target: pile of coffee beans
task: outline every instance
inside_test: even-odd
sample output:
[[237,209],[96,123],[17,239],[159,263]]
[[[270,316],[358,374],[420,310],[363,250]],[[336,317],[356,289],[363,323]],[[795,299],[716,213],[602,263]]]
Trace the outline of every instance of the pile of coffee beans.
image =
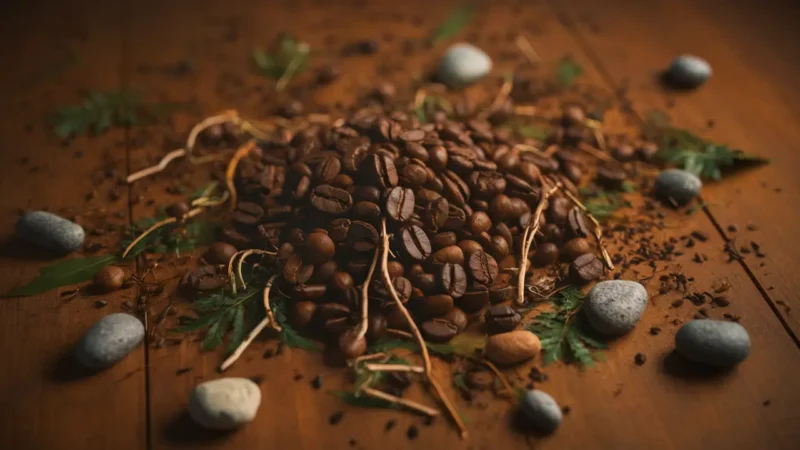
[[[413,114],[362,109],[330,125],[310,124],[302,131],[274,141],[263,142],[239,163],[234,181],[239,199],[222,234],[222,241],[210,249],[205,261],[222,265],[235,251],[253,248],[275,251],[274,266],[280,275],[276,288],[291,297],[293,324],[340,345],[347,356],[358,356],[366,346],[343,338],[360,323],[361,289],[382,241],[381,224],[386,221],[391,255],[386,266],[400,301],[406,305],[427,341],[447,342],[486,312],[487,333],[513,331],[521,319],[510,305],[516,300],[522,236],[541,198],[543,178],[562,181],[571,190],[580,176],[567,151],[551,156],[517,146],[513,139],[486,121],[453,122],[438,114],[433,122],[421,124]],[[558,270],[559,262],[570,264],[567,274],[574,283],[587,283],[604,276],[604,264],[597,258],[591,223],[567,197],[557,192],[550,198],[529,257],[533,270]],[[367,339],[384,337],[387,329],[408,330],[408,324],[383,283],[380,260],[368,288],[369,314]],[[225,280],[225,271],[212,264],[189,273],[183,281],[196,290],[217,290]],[[563,122],[573,129],[584,114],[573,106],[565,111]]]

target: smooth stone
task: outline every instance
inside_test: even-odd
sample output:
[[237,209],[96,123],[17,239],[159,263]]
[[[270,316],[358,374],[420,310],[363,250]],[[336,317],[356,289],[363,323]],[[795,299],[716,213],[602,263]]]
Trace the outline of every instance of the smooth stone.
[[47,211],[36,211],[27,213],[18,219],[16,226],[17,234],[30,243],[61,253],[68,253],[82,248],[85,236],[84,228],[77,224]]
[[563,417],[561,409],[555,400],[548,394],[539,390],[528,390],[522,397],[520,404],[521,411],[533,427],[542,432],[547,433],[553,432],[561,423]]
[[743,361],[750,353],[751,345],[748,333],[743,326],[734,322],[704,319],[702,320],[694,320],[683,325],[679,330],[675,337],[676,350],[684,357],[695,362],[712,366],[723,367],[730,367]]
[[486,76],[492,70],[492,61],[489,56],[477,47],[467,43],[457,43],[448,48],[439,63],[437,71],[437,76],[439,80],[451,87],[460,87],[474,82]]
[[141,321],[132,315],[124,313],[113,313],[102,318],[89,329],[79,342],[76,349],[76,356],[79,362],[90,369],[101,370],[111,366],[124,358],[136,347],[141,343],[145,335],[145,330]]
[[702,181],[695,175],[689,172],[679,169],[669,169],[661,172],[655,181],[655,192],[656,196],[664,200],[668,201],[672,200],[680,206],[685,204],[700,194],[702,187]]
[[706,82],[712,75],[712,70],[710,64],[702,58],[692,55],[680,55],[673,60],[667,71],[667,75],[670,81],[679,86],[690,88],[694,88],[699,86]]
[[261,401],[261,391],[257,384],[246,378],[223,378],[206,382],[196,386],[191,395],[188,411],[194,421],[205,428],[220,430],[230,430],[252,421],[255,417]]
[[609,280],[597,283],[588,293],[584,303],[584,313],[591,326],[601,334],[613,336],[620,336],[632,330],[638,322],[647,305],[648,297],[646,289],[638,282],[622,280]]

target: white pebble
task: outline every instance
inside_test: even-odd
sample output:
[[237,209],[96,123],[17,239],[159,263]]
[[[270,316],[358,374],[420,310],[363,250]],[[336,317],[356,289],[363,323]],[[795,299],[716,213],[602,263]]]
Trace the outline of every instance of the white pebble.
[[670,169],[662,171],[655,181],[654,187],[656,196],[668,202],[674,202],[679,206],[685,205],[700,194],[702,187],[702,181],[694,174],[684,170],[678,169]]
[[492,62],[488,55],[479,48],[467,43],[458,43],[451,46],[446,52],[440,61],[437,71],[437,75],[440,81],[453,88],[461,87],[477,81],[487,75],[492,70]]
[[76,358],[86,367],[95,370],[101,370],[111,366],[124,358],[136,347],[142,342],[145,332],[142,322],[137,318],[129,314],[121,313],[114,313],[104,317],[92,326],[81,339],[76,348]]
[[705,60],[699,57],[692,55],[682,55],[675,58],[668,69],[667,74],[670,81],[682,87],[695,88],[706,82],[710,78],[712,71],[710,64]]
[[255,417],[261,401],[261,392],[259,386],[251,380],[244,378],[223,378],[206,382],[196,386],[191,396],[188,409],[190,415],[195,422],[208,429],[227,430],[236,428],[244,424],[252,421]]
[[85,236],[84,228],[77,224],[47,211],[35,211],[24,214],[17,222],[16,226],[17,234],[30,243],[64,254],[80,249],[83,245]]
[[563,417],[561,409],[555,400],[548,394],[539,390],[530,390],[525,393],[520,402],[520,407],[524,415],[529,421],[532,426],[540,432],[549,433],[553,432],[560,424]]
[[598,332],[606,335],[615,336],[623,335],[633,329],[640,319],[647,305],[648,297],[646,289],[638,282],[622,280],[610,280],[597,283],[588,293],[584,305],[584,312],[591,326]]
[[692,361],[708,365],[722,367],[730,367],[743,361],[750,353],[751,345],[749,336],[744,327],[737,323],[727,321],[702,319],[704,320],[694,320],[683,325],[675,336],[676,350],[683,356]]

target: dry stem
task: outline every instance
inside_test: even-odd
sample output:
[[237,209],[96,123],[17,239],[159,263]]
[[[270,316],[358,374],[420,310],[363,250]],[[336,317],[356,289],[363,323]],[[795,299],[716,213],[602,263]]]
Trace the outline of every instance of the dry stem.
[[364,366],[368,370],[376,372],[410,372],[420,374],[424,374],[424,368],[420,366],[416,366],[401,364],[388,364],[368,363]]
[[508,395],[513,398],[514,391],[512,387],[506,378],[498,368],[492,363],[486,359],[470,357],[472,359],[484,365],[489,368],[500,381]]
[[[137,237],[134,241],[129,244],[123,253],[122,258],[124,259],[131,250],[145,237],[154,231],[162,227],[173,223],[177,223],[179,219],[174,217],[170,217],[154,224]],[[204,207],[198,207],[189,211],[180,218],[181,222],[197,215],[203,211]]]
[[361,339],[366,335],[368,327],[368,313],[369,307],[368,294],[369,286],[373,276],[378,260],[379,248],[376,246],[372,262],[365,280],[361,287],[362,309],[362,314],[357,335],[357,339]]
[[485,119],[495,111],[499,109],[507,99],[513,87],[513,83],[511,79],[505,79],[497,95],[494,99],[489,107],[480,113],[479,118],[481,119]]
[[266,316],[269,320],[270,325],[275,331],[280,332],[282,331],[282,327],[278,324],[273,314],[270,303],[269,298],[269,293],[272,286],[274,282],[278,275],[276,274],[270,277],[265,286],[263,293],[263,305],[265,309]]
[[602,227],[595,217],[591,214],[583,203],[568,190],[564,190],[564,191],[568,198],[586,214],[589,219],[593,222],[594,226],[595,237],[596,239],[605,263],[609,270],[614,270],[614,266],[612,262],[609,254],[604,244],[603,239]]
[[420,348],[424,363],[424,373],[427,381],[431,384],[458,428],[462,439],[467,436],[466,428],[452,405],[431,373],[432,370],[430,358],[427,347],[423,338],[411,315],[400,300],[391,280],[386,263],[388,259],[389,242],[386,227],[385,217],[382,221],[382,228],[381,232],[382,240],[382,262],[381,267],[384,279],[394,303],[401,311],[410,327],[415,338]]
[[234,180],[235,172],[239,162],[243,158],[256,146],[256,140],[248,140],[246,143],[239,147],[231,159],[227,168],[225,179],[227,188],[230,195],[230,207],[231,211],[236,207],[237,195],[233,180]]
[[365,355],[363,355],[353,360],[352,359],[352,363],[355,367],[356,366],[360,363],[365,361],[369,361],[384,358],[386,355],[382,352],[380,353]]
[[411,340],[415,338],[412,334],[402,330],[396,329],[387,329],[386,331],[388,335],[393,335],[391,336],[399,337]]
[[516,44],[520,50],[530,62],[534,66],[541,62],[541,58],[536,52],[533,47],[527,39],[522,35],[518,35],[516,39]]
[[608,155],[597,149],[585,143],[581,143],[578,145],[578,149],[584,152],[589,154],[594,157],[605,162],[611,162],[612,158]]
[[[522,305],[524,301],[524,287],[528,262],[528,256],[532,242],[534,241],[536,232],[538,231],[541,223],[541,217],[544,209],[547,203],[548,198],[560,188],[560,184],[556,184],[555,186],[543,192],[531,221],[530,220],[523,235],[522,246],[522,251],[520,263],[520,271],[518,277],[518,293],[517,304]],[[543,188],[546,186],[543,183]]]
[[234,364],[241,356],[250,344],[263,330],[268,324],[273,324],[273,328],[281,329],[275,322],[269,306],[269,291],[277,275],[273,275],[268,281],[264,289],[264,303],[267,310],[267,314],[263,320],[250,332],[246,338],[226,360],[221,365],[219,369],[220,373],[224,371]]
[[163,171],[172,160],[185,156],[188,152],[184,149],[176,149],[167,154],[154,166],[149,167],[129,175],[126,179],[127,183],[132,183],[140,179],[154,174]]
[[416,402],[391,395],[379,390],[364,386],[359,391],[371,397],[383,400],[400,405],[423,414],[430,417],[436,417],[441,413],[437,410]]
[[274,255],[276,253],[258,249],[249,249],[247,250],[241,251],[234,254],[229,261],[227,273],[229,278],[231,281],[232,290],[234,294],[237,292],[236,280],[234,276],[233,267],[235,259],[239,256],[239,261],[237,267],[237,274],[243,289],[247,288],[244,279],[243,281],[242,267],[244,260],[249,256],[253,254],[270,255]]

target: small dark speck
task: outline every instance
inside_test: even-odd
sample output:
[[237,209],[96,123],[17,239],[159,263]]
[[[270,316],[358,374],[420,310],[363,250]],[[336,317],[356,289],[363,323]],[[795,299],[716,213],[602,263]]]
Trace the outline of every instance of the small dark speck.
[[762,404],[763,406],[767,407],[771,405],[771,401],[769,400],[764,400]]
[[728,225],[727,230],[729,232],[736,232],[738,231],[738,227],[735,225]]
[[642,365],[646,362],[646,358],[647,359],[645,354],[640,352],[636,354],[634,360],[636,364],[641,366]]
[[299,381],[303,379],[303,375],[298,373],[297,373],[293,376],[293,380],[295,381]]
[[263,357],[264,359],[268,359],[272,357],[274,354],[274,350],[272,349],[268,349],[264,352]]
[[650,330],[650,334],[655,336],[659,334],[661,330],[659,327],[651,327]]
[[349,441],[349,444],[351,447],[355,447],[357,445],[357,441],[356,440],[351,438]]
[[338,411],[334,413],[329,417],[329,424],[333,425],[337,425],[342,419],[344,414],[342,411]]
[[423,420],[423,425],[427,426],[431,426],[434,422],[434,418],[430,416],[426,416]]
[[384,429],[387,432],[396,426],[396,421],[392,419],[391,419],[386,422]]
[[419,433],[417,428],[413,425],[412,425],[408,428],[407,433],[407,435],[408,439],[412,440],[416,438],[417,437]]
[[97,308],[102,308],[106,306],[107,305],[107,301],[103,300],[96,300],[94,303],[94,307]]
[[183,369],[179,369],[176,371],[176,375],[180,375],[185,374],[191,371],[191,368],[181,368]]
[[323,383],[322,375],[317,375],[311,382],[311,387],[312,385],[313,389],[318,390],[322,387],[322,381]]
[[566,406],[562,407],[562,413],[565,415],[569,414],[571,410],[571,407],[569,406]]

